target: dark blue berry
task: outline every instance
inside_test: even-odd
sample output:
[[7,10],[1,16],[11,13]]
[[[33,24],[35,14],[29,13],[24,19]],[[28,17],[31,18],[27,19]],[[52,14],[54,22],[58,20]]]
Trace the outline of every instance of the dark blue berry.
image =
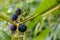
[[22,25],[18,27],[18,30],[21,32],[25,32],[27,30],[27,26],[26,25]]
[[15,12],[17,14],[15,15],[20,15],[21,13],[21,9],[17,8]]
[[11,25],[10,23],[9,28],[11,31],[15,31],[17,28],[18,27],[12,24]]
[[11,17],[12,22],[13,21],[17,20],[17,17],[19,17],[15,14],[14,13]]

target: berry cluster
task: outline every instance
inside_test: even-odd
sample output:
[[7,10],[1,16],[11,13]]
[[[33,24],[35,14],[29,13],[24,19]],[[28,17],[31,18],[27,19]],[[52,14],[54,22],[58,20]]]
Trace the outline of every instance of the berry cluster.
[[17,8],[15,12],[16,13],[11,16],[11,20],[13,21],[17,20],[17,18],[21,13],[21,9]]
[[[11,18],[12,21],[17,21],[18,16],[21,14],[21,9],[17,8],[15,12],[16,13],[12,15]],[[20,26],[19,24],[18,29],[20,32],[25,32],[27,28],[27,26],[26,25],[22,25]],[[16,31],[17,27],[16,25],[10,24],[9,27],[11,31]]]
[[[27,26],[26,25],[22,25],[18,27],[18,29],[20,32],[25,32],[27,28]],[[9,27],[11,31],[16,31],[17,27],[18,26],[16,26],[12,24],[10,24]]]

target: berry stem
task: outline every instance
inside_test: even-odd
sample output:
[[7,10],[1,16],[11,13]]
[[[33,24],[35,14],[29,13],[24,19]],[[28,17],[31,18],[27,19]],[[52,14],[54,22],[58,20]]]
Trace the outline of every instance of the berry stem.
[[12,34],[11,39],[11,40],[15,40],[14,35],[15,34]]
[[24,32],[23,40],[27,40],[26,37],[26,35],[27,37],[26,32]]
[[19,24],[17,22],[17,28],[15,36],[15,38],[18,38],[19,40],[20,36],[18,29]]

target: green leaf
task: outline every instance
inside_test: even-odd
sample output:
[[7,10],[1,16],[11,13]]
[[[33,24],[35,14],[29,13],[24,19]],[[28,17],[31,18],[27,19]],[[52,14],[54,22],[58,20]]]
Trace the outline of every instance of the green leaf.
[[5,38],[5,40],[11,40],[11,37],[4,31],[2,31],[3,35]]
[[37,22],[38,24],[39,19],[40,21],[41,16],[37,16],[36,18],[32,19],[28,25],[28,29],[33,28],[36,24]]
[[3,37],[2,31],[0,29],[0,37]]
[[2,20],[1,17],[0,20]]
[[0,40],[4,40],[3,37],[0,37]]
[[50,31],[47,27],[38,37],[32,39],[35,40],[44,40],[45,37],[47,37]]
[[[55,5],[56,0],[44,0],[35,11],[34,13],[33,11],[33,16],[38,14],[38,15],[42,13],[43,15],[42,11],[43,12]],[[34,19],[28,24],[28,28],[33,28],[38,21],[39,21],[41,17],[39,16],[38,16]],[[35,20],[35,21],[34,22],[34,20]]]
[[58,14],[60,13],[60,9],[58,9],[52,12],[53,18],[51,21],[52,22],[56,22],[57,20],[57,18],[59,18]]
[[[6,14],[2,12],[0,12],[0,18],[12,24],[14,24],[10,19],[10,17]],[[3,16],[3,17],[2,18],[2,16]]]
[[57,17],[57,14],[60,13],[60,9],[58,9],[54,11],[53,10],[52,15],[55,17]]
[[44,0],[44,1],[40,3],[39,7],[37,7],[37,8],[33,14],[35,14],[36,16],[37,13],[40,14],[45,11],[47,10],[56,4],[56,0]]
[[58,4],[60,4],[60,0],[56,0]]

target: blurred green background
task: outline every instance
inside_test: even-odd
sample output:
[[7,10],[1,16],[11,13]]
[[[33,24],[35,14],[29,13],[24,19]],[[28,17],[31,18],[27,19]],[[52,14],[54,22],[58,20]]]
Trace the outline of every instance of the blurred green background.
[[[0,40],[60,40],[60,0],[0,0]],[[23,15],[21,20],[23,22],[24,21],[24,23],[22,23],[27,25],[27,30],[26,33],[22,33],[19,35],[20,36],[20,35],[24,35],[25,34],[26,35],[27,34],[27,36],[21,37],[21,38],[15,39],[13,36],[15,35],[16,33],[11,32],[11,30],[9,29],[9,24],[11,24],[12,23],[13,24],[13,22],[10,20],[10,16],[15,13],[16,8],[20,8],[22,10],[22,15]],[[26,18],[26,21],[24,20],[23,19]],[[27,19],[31,18],[30,20],[27,20]],[[24,39],[24,37],[27,37]],[[55,9],[55,8],[57,8]],[[32,15],[32,16],[31,15]],[[20,18],[20,17],[19,17]],[[13,36],[12,36],[13,35]],[[12,36],[12,37],[11,37]]]

